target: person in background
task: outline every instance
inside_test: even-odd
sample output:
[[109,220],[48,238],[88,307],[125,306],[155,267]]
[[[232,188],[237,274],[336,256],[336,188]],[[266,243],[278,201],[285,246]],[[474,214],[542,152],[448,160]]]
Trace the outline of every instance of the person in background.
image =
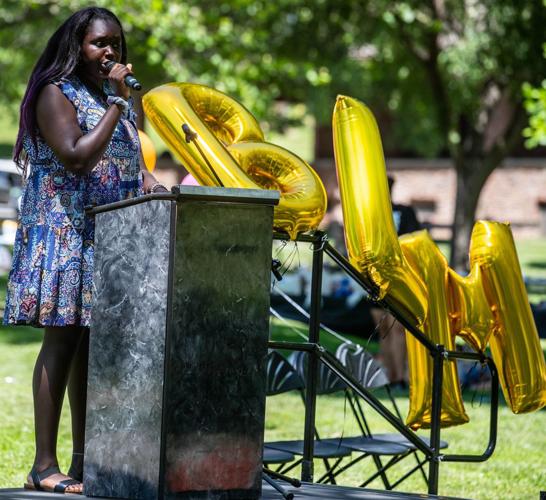
[[[30,325],[44,329],[43,341],[35,366],[32,384],[33,389],[36,449],[34,461],[24,486],[29,489],[63,493],[82,493],[89,328],[92,298],[94,222],[84,211],[87,206],[111,203],[149,193],[167,191],[144,167],[129,87],[123,81],[131,72],[123,29],[117,17],[109,10],[92,7],[77,11],[65,21],[50,38],[31,75],[21,107],[20,125],[13,159],[23,171],[25,180],[6,301],[4,323],[11,325]],[[56,452],[59,423],[64,395],[67,388],[71,411],[73,452],[71,464],[67,474],[60,473]]]
[[[383,365],[385,366],[392,387],[398,389],[403,389],[407,388],[408,375],[407,370],[407,352],[404,327],[388,312],[377,308],[373,308],[371,313],[380,337],[380,349]],[[393,217],[398,236],[408,233],[420,230],[421,226],[414,210],[411,206],[393,203],[392,206]],[[392,189],[394,182],[394,177],[388,176],[389,189],[392,197]]]

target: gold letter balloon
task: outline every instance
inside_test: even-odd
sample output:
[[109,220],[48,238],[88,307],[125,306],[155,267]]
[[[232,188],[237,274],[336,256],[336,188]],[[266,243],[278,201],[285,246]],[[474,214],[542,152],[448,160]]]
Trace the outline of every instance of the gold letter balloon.
[[[219,91],[202,85],[187,83],[170,83],[153,89],[143,97],[144,110],[151,123],[170,149],[201,185],[280,190],[280,204],[275,208],[274,227],[287,233],[294,240],[299,233],[316,229],[323,217],[326,209],[326,193],[320,178],[306,162],[284,148],[265,142],[263,133],[257,121],[245,107],[232,98]],[[182,128],[185,123],[196,135],[193,141],[187,142],[185,133]]]
[[[392,219],[392,209],[387,184],[386,170],[378,128],[371,111],[358,100],[339,95],[334,111],[333,123],[336,164],[344,217],[346,242],[349,258],[381,299],[398,310],[405,320],[419,328],[433,343],[444,345],[449,351],[455,348],[454,338],[457,334],[478,351],[483,352],[489,343],[499,373],[505,399],[514,413],[534,411],[546,406],[546,365],[529,305],[509,224],[481,221],[474,226],[470,251],[471,273],[463,278],[449,268],[446,260],[425,230],[397,238]],[[407,338],[410,375],[410,406],[407,422],[412,428],[429,427],[431,423],[432,389],[432,359],[428,351],[408,333]],[[455,361],[446,361],[444,365],[441,422],[443,427],[468,422],[461,397]]]

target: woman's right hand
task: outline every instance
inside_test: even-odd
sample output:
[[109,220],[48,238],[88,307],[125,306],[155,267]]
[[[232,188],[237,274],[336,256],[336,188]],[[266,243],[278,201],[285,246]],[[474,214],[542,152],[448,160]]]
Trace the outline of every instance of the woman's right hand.
[[126,66],[120,63],[116,63],[109,72],[108,77],[110,84],[116,95],[126,100],[130,97],[130,89],[125,83],[124,79],[127,75],[132,74],[132,64],[127,64]]

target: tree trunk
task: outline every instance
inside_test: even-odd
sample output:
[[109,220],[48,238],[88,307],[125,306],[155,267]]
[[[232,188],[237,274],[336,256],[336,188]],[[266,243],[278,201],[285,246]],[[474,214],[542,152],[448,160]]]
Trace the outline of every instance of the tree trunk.
[[480,194],[487,179],[497,165],[492,166],[485,158],[462,158],[457,166],[457,182],[455,212],[453,222],[453,232],[450,251],[450,267],[462,274],[468,273],[469,265],[468,256],[471,233],[474,225],[476,212]]
[[334,158],[333,141],[333,133],[331,124],[322,125],[317,123],[315,130],[314,155],[314,160],[325,158]]

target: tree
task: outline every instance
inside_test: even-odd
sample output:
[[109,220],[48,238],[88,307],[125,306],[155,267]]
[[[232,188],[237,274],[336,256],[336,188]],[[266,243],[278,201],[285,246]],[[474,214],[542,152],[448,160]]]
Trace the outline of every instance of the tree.
[[[335,94],[344,93],[361,98],[380,110],[388,109],[396,125],[390,138],[404,149],[427,155],[447,152],[452,159],[457,175],[456,208],[454,216],[451,264],[460,271],[467,266],[466,256],[479,196],[488,177],[521,141],[526,120],[522,92],[523,82],[538,86],[545,73],[546,65],[542,54],[543,28],[546,24],[546,12],[541,0],[461,0],[397,1],[283,0],[274,4],[259,0],[241,0],[225,4],[202,2],[189,8],[201,11],[200,27],[208,34],[209,44],[203,47],[203,55],[219,62],[205,69],[211,80],[253,104],[252,109],[260,115],[271,114],[271,103],[278,99],[305,103],[319,127],[329,126]],[[191,57],[195,65],[186,69],[195,75],[204,62]],[[166,60],[179,59],[165,53]]]
[[455,166],[457,174],[457,196],[453,227],[452,254],[452,265],[459,270],[465,267],[469,238],[480,193],[488,177],[521,140],[521,134],[526,122],[521,89],[524,82],[539,83],[546,67],[542,55],[543,28],[546,23],[546,13],[540,0],[533,0],[517,2],[508,0],[464,1],[433,0],[429,2],[399,2],[391,6],[389,14],[376,13],[392,36],[400,57],[410,61],[428,78],[436,121]]
[[[207,0],[162,1],[158,0],[101,0],[97,1],[120,14],[126,28],[132,59],[140,77],[148,87],[172,80],[190,80],[211,85],[239,98],[260,118],[266,118],[278,127],[290,119],[277,104],[278,100],[305,104],[320,129],[328,130],[336,94],[343,93],[365,100],[377,114],[390,114],[393,124],[385,145],[397,144],[397,149],[429,156],[446,153],[452,158],[457,174],[457,199],[453,226],[452,265],[459,269],[465,267],[469,238],[480,193],[489,175],[518,144],[526,121],[522,94],[523,82],[539,87],[546,68],[542,54],[543,28],[546,24],[546,11],[541,0],[407,0],[403,1],[371,0],[233,0],[222,2]],[[0,99],[15,101],[26,85],[26,77],[47,35],[71,12],[85,5],[81,0],[4,0],[0,9],[0,74],[11,76],[0,80]],[[332,143],[328,132],[324,144]]]
[[523,130],[524,135],[527,139],[525,143],[528,148],[534,148],[540,146],[546,146],[546,78],[542,83],[540,87],[536,88],[527,83],[523,87],[523,91],[525,99],[525,107],[530,116],[528,126]]

